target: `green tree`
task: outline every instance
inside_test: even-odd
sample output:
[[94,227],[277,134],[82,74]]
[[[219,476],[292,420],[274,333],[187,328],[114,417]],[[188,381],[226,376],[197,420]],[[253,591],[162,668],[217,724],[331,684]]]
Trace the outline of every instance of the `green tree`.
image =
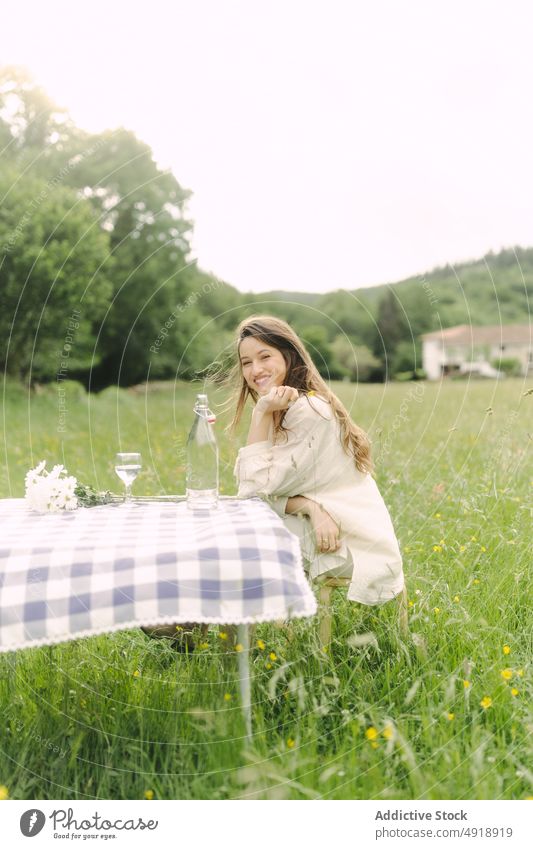
[[379,301],[376,322],[376,326],[372,351],[384,364],[386,375],[390,373],[390,362],[400,341],[409,337],[407,321],[395,293],[389,288]]
[[26,69],[16,66],[7,66],[0,69],[0,134],[7,147],[3,150],[2,157],[18,158],[20,164],[28,164],[37,153],[39,159],[32,163],[34,173],[47,173],[48,164],[63,147],[75,130],[65,110],[57,106],[34,80]]
[[367,298],[357,291],[351,292],[340,290],[323,295],[316,306],[324,313],[326,326],[331,339],[335,338],[339,332],[339,328],[357,344],[367,345],[373,341],[375,330],[375,321],[372,308]]
[[108,259],[102,272],[114,282],[109,307],[99,324],[96,312],[93,332],[97,341],[93,386],[112,382],[129,383],[144,379],[149,371],[150,347],[179,303],[183,302],[194,287],[194,273],[185,273],[191,264],[189,238],[191,227],[184,211],[189,192],[183,190],[171,172],[161,170],[154,161],[150,148],[124,129],[92,135],[77,129],[68,116],[58,109],[23,70],[10,68],[0,74],[0,130],[3,137],[9,139],[7,155],[24,175],[21,182],[41,178],[75,190],[79,198],[92,205],[101,231],[109,243]]
[[347,336],[338,335],[331,345],[331,350],[334,361],[336,365],[336,371],[341,372],[353,382],[366,382],[374,378],[380,367],[380,362],[366,346],[354,344]]
[[41,379],[57,375],[61,368],[61,362],[68,360],[67,371],[91,365],[93,324],[103,313],[112,288],[110,281],[102,270],[109,256],[109,236],[100,229],[92,207],[72,190],[45,180],[23,176],[12,168],[7,168],[0,179],[0,195],[4,198],[0,214],[0,364],[6,372],[21,378]]
[[404,340],[399,342],[391,358],[390,365],[390,372],[393,376],[399,373],[409,373],[422,368],[422,361],[420,343],[412,341],[408,341]]
[[328,342],[328,338],[326,329],[319,325],[308,325],[301,329],[300,333],[301,337],[313,360],[319,372],[323,377],[331,379],[337,379],[343,376],[342,370],[336,373],[331,350]]

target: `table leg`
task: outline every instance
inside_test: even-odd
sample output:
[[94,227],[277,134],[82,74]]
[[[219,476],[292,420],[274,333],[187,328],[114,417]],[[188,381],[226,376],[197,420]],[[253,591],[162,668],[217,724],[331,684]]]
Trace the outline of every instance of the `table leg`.
[[246,736],[246,741],[250,742],[252,738],[251,692],[250,672],[249,661],[249,629],[247,624],[239,624],[237,627],[238,643],[242,644],[242,650],[238,653],[239,681],[241,700],[241,704],[245,720]]

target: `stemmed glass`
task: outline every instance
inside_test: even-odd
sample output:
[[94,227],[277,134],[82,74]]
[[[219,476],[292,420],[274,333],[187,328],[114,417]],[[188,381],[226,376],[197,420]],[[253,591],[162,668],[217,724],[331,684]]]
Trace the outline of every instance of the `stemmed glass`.
[[124,503],[131,502],[131,490],[132,484],[142,468],[141,453],[117,453],[115,457],[115,472],[125,485],[125,494]]

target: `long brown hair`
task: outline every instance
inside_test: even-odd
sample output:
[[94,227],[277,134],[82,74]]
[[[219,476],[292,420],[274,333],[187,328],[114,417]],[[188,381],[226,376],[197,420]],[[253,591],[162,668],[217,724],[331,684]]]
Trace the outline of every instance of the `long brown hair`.
[[[356,467],[361,473],[369,473],[373,471],[373,465],[370,454],[370,442],[367,434],[352,421],[347,410],[321,377],[308,352],[299,337],[285,321],[276,317],[265,315],[256,315],[242,321],[237,328],[236,337],[236,354],[237,360],[227,380],[237,387],[232,401],[235,406],[235,415],[228,428],[232,434],[240,422],[248,396],[256,403],[259,396],[255,390],[249,387],[244,377],[239,356],[239,345],[246,337],[253,337],[280,351],[285,361],[287,369],[284,384],[295,388],[302,394],[318,394],[329,403],[340,426],[341,442],[346,453],[353,456]],[[282,426],[286,411],[278,417],[274,417],[274,433],[287,430]]]

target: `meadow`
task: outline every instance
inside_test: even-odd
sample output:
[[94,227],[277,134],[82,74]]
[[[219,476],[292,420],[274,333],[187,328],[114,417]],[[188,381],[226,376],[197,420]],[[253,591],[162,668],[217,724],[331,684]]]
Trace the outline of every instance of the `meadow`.
[[[333,640],[327,653],[319,649],[317,621],[297,620],[291,631],[268,623],[256,629],[252,654],[254,737],[246,747],[238,694],[236,657],[227,632],[214,627],[194,655],[185,656],[135,630],[0,655],[0,786],[14,799],[226,799],[230,798],[425,799],[521,799],[533,796],[533,692],[531,660],[533,653],[531,502],[532,380],[508,379],[496,382],[398,383],[375,385],[332,384],[354,418],[371,435],[378,484],[390,510],[403,553],[409,601],[410,635],[405,639],[399,631],[395,603],[374,609],[346,602],[343,590],[336,591]],[[31,394],[13,383],[4,387],[0,465],[0,497],[22,497],[25,473],[41,459],[63,464],[83,482],[121,492],[112,468],[116,450],[141,450],[144,470],[134,485],[134,495],[184,492],[184,451],[194,396],[203,386],[172,382],[87,396],[78,384],[37,387]],[[221,491],[236,492],[231,470],[246,428],[245,421],[234,439],[223,432],[229,416],[222,412],[216,424],[221,454]],[[223,400],[219,390],[208,396],[214,409]]]

